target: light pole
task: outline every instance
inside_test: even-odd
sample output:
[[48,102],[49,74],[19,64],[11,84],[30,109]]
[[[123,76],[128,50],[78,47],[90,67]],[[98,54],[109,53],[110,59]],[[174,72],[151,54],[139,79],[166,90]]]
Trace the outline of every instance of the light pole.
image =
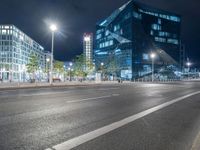
[[47,58],[46,61],[46,68],[47,78],[48,83],[49,81],[49,66],[50,58]]
[[50,27],[50,29],[52,32],[52,41],[51,54],[51,60],[50,73],[50,84],[52,84],[53,80],[53,64],[54,54],[53,56],[54,48],[54,34],[57,29],[57,26],[54,24],[53,23]]
[[101,62],[101,72],[102,76],[101,74],[102,78],[101,81],[104,77],[103,72],[104,64],[105,63]]
[[189,79],[189,72],[191,64],[192,63],[188,61],[186,64],[188,68],[188,73],[187,71],[188,75],[188,81]]
[[150,56],[152,60],[152,83],[154,80],[154,60],[156,56],[156,54],[155,53],[151,53]]
[[70,76],[70,82],[71,80],[71,74],[73,63],[71,61],[69,64],[70,68],[69,66]]

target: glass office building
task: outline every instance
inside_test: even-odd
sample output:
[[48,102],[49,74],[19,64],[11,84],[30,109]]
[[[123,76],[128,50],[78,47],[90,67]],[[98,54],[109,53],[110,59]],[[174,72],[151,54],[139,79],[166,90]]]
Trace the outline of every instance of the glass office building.
[[95,48],[94,52],[95,62],[97,70],[101,68],[101,64],[104,64],[104,68],[108,68],[112,61],[115,61],[117,65],[115,67],[117,76],[126,79],[130,79],[139,78],[149,74],[152,72],[150,53],[155,51],[157,58],[156,56],[155,62],[156,72],[164,68],[170,66],[174,66],[178,67],[179,63],[180,47],[180,39],[181,17],[178,15],[165,11],[153,8],[132,0],[131,0],[113,12],[110,16],[103,20],[97,23],[96,29],[95,44]]
[[23,81],[27,80],[28,76],[26,66],[29,62],[30,56],[31,54],[35,54],[38,58],[40,71],[41,70],[45,68],[45,57],[44,48],[24,33],[16,27],[13,25],[0,25],[0,78],[4,80],[5,81]]

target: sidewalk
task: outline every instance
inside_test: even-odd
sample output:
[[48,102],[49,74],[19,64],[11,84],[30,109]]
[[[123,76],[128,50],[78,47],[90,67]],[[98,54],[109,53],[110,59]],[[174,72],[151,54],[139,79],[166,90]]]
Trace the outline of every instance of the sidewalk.
[[0,90],[15,89],[19,89],[32,88],[53,87],[57,87],[74,86],[82,86],[93,85],[110,84],[115,84],[118,82],[110,81],[97,82],[93,81],[85,81],[81,82],[77,81],[74,81],[70,82],[61,82],[53,83],[51,86],[50,84],[45,82],[41,83],[42,82],[30,83],[0,83]]

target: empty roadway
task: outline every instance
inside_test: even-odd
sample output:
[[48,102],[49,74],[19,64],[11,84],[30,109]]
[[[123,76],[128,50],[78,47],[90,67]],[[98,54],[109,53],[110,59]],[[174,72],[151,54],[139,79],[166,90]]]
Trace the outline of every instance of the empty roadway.
[[[176,82],[178,83],[159,84],[135,83],[96,85],[91,85],[80,87],[61,87],[32,89],[0,90],[0,150],[40,150],[56,148],[57,145],[61,145],[69,140],[107,126],[144,111],[171,101],[178,98],[200,91],[200,82]],[[169,106],[156,111],[100,136],[76,146],[74,149],[79,150],[129,150],[163,150],[168,149],[173,150],[186,150],[191,149],[200,131],[200,94],[195,94],[184,98],[184,99]]]

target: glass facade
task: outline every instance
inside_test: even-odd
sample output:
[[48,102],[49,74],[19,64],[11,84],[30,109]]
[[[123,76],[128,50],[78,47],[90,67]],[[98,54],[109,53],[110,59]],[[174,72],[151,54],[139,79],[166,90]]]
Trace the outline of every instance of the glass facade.
[[149,55],[152,51],[156,52],[157,56],[155,64],[158,69],[166,65],[173,65],[178,66],[179,57],[180,39],[181,17],[177,15],[168,12],[153,8],[149,7],[138,2],[130,1],[121,7],[113,12],[109,17],[102,21],[98,23],[96,27],[95,48],[94,52],[95,62],[97,70],[101,67],[101,63],[103,63],[105,68],[109,68],[110,61],[115,61],[117,65],[115,67],[116,72],[117,76],[126,79],[132,79],[144,76],[151,73],[151,59]]
[[26,70],[26,66],[29,62],[30,56],[31,54],[35,54],[38,57],[40,69],[46,68],[45,67],[45,59],[44,48],[21,31],[16,27],[13,25],[0,25],[0,78],[1,78],[5,81],[22,81],[26,80],[27,75]]

